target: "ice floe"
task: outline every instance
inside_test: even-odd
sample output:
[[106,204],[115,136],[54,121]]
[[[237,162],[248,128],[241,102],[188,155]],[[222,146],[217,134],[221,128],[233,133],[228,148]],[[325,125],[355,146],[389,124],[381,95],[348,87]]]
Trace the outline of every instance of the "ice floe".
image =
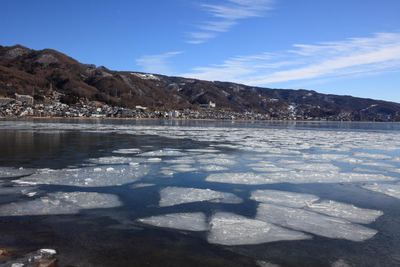
[[393,181],[395,178],[381,174],[370,173],[338,172],[302,171],[273,172],[269,173],[254,173],[250,172],[244,173],[214,173],[206,177],[206,181],[210,182],[227,183],[235,184],[254,185],[281,183],[291,183],[295,184],[308,183],[340,183],[357,182],[380,181]]
[[70,193],[58,192],[56,193],[51,193],[44,197],[32,200],[16,202],[0,206],[0,216],[22,216],[45,215],[74,214],[86,209],[107,208],[112,208],[120,206],[121,204],[117,196],[108,194],[104,194],[87,192],[74,192]]
[[319,197],[313,195],[296,193],[283,191],[273,190],[257,190],[252,192],[251,199],[259,202],[268,203],[285,206],[290,207],[299,208],[303,208],[316,201],[319,200]]
[[137,162],[138,160],[138,159],[130,157],[116,156],[110,156],[106,157],[94,158],[88,160],[89,162],[97,164],[128,164],[132,162]]
[[375,184],[371,184],[362,186],[364,188],[368,190],[384,194],[395,198],[400,199],[400,184],[381,184],[373,183]]
[[308,204],[307,208],[312,211],[331,216],[345,219],[351,222],[366,224],[373,222],[379,217],[383,215],[382,211],[367,209],[360,208],[353,205],[338,202],[329,200],[318,202]]
[[273,183],[275,182],[271,179],[270,179],[264,175],[252,173],[214,173],[216,174],[211,174],[206,177],[206,181],[209,182],[239,184],[256,185]]
[[19,184],[35,185],[38,184],[48,184],[89,187],[99,187],[120,185],[137,181],[138,179],[147,174],[148,170],[145,166],[113,165],[114,166],[91,167],[87,167],[76,169],[40,169],[30,176],[24,177],[17,180],[13,180],[14,183]]
[[163,150],[159,150],[146,152],[139,154],[139,156],[146,157],[158,157],[175,156],[183,156],[187,154],[175,149],[161,149]]
[[26,169],[21,167],[21,168],[4,167],[0,167],[0,179],[3,178],[14,178],[18,177],[32,174],[34,171],[35,170]]
[[303,209],[347,220],[351,222],[367,224],[374,221],[384,213],[377,210],[365,209],[357,207],[353,205],[329,200],[320,201],[319,197],[314,195],[275,190],[257,190],[252,192],[251,197],[254,201],[281,206]]
[[162,207],[168,206],[172,206],[180,204],[205,201],[217,203],[222,203],[237,204],[242,202],[242,199],[231,193],[220,192],[208,189],[187,188],[177,187],[168,187],[160,190],[160,200],[159,205]]
[[274,205],[261,203],[258,208],[256,219],[288,228],[330,238],[351,240],[352,241],[364,241],[373,237],[378,231],[356,224],[354,224],[346,220],[325,215],[302,209]]
[[204,231],[208,230],[208,225],[206,221],[206,217],[204,213],[198,212],[193,213],[178,213],[155,216],[146,218],[138,219],[139,222],[157,227],[168,228],[183,230],[192,231]]
[[120,154],[136,154],[141,152],[142,151],[138,148],[130,148],[128,149],[122,149],[114,150],[113,153]]
[[303,233],[282,228],[278,226],[262,221],[248,218],[235,214],[223,212],[218,212],[212,216],[210,224],[211,229],[207,239],[211,243],[231,246],[238,245],[247,245],[264,243],[285,240],[298,240],[309,239],[311,237]]

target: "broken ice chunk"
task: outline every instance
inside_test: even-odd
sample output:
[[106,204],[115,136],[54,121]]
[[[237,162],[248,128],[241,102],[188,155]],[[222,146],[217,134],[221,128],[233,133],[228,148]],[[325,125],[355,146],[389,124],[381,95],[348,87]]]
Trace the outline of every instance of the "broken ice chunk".
[[184,156],[187,154],[175,149],[161,149],[163,150],[151,151],[142,153],[138,156],[147,157],[156,157],[173,156]]
[[381,184],[373,183],[375,184],[371,184],[362,186],[364,188],[368,190],[381,193],[395,198],[400,199],[400,184]]
[[140,153],[141,150],[137,148],[131,148],[129,149],[120,149],[113,151],[113,153],[122,154],[135,154]]
[[307,194],[296,193],[283,191],[273,190],[257,190],[252,192],[251,199],[259,202],[268,203],[289,207],[298,208],[303,208],[320,199],[316,196]]
[[206,179],[207,182],[227,183],[236,184],[241,184],[256,185],[274,183],[273,179],[269,179],[266,175],[257,174],[253,173],[217,173],[213,174],[210,174]]
[[208,189],[185,188],[175,187],[168,187],[160,190],[160,200],[159,204],[161,207],[170,206],[187,203],[206,201],[217,203],[222,203],[237,204],[242,202],[242,199],[233,194],[229,193],[215,191]]
[[181,230],[194,231],[204,231],[208,230],[208,226],[206,222],[206,217],[204,213],[199,212],[195,213],[178,213],[155,216],[146,218],[138,219],[138,221],[145,224],[152,225],[158,227],[177,229]]
[[42,197],[38,199],[27,201],[16,202],[0,206],[0,216],[22,216],[45,215],[72,214],[78,213],[80,210],[100,208],[111,208],[120,206],[121,204],[117,196],[106,194],[83,192],[76,192],[68,193],[58,192],[56,193],[52,193],[45,197]]
[[285,229],[263,221],[251,219],[236,214],[221,212],[217,212],[212,218],[210,223],[211,229],[207,239],[211,243],[231,246],[238,245],[245,245],[258,244],[277,241],[288,240],[296,240],[309,239],[310,236],[300,232]]
[[380,159],[391,159],[391,157],[387,155],[381,154],[376,154],[360,152],[356,152],[358,153],[354,153],[354,156],[363,158]]
[[312,211],[324,214],[331,216],[345,219],[352,222],[366,224],[372,223],[374,221],[379,217],[383,215],[382,211],[367,209],[359,208],[353,205],[327,200],[329,201],[324,201],[316,203],[312,203],[308,205],[308,209],[312,210]]
[[111,167],[104,166],[104,168],[96,168],[86,167],[78,169],[62,169],[58,170],[42,169],[30,176],[21,178],[12,182],[20,184],[52,184],[61,185],[78,186],[89,187],[112,186],[124,184],[137,181],[138,179],[147,174],[148,170],[145,166],[115,165]]
[[275,224],[280,226],[310,233],[330,238],[344,239],[354,241],[364,241],[373,237],[377,232],[377,231],[360,225],[354,224],[342,219],[336,218],[313,212],[301,209],[278,206],[270,204],[260,204],[257,211],[256,219]]
[[2,167],[0,167],[0,178],[14,178],[18,177],[32,174],[35,171],[28,169],[22,168]]

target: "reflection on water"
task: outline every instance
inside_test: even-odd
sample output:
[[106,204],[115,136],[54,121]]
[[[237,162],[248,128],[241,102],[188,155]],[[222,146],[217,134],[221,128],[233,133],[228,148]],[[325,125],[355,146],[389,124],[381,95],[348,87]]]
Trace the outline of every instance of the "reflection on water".
[[367,123],[244,123],[193,121],[84,121],[71,120],[64,124],[56,121],[16,122],[0,121],[0,247],[15,247],[19,255],[44,247],[57,248],[62,266],[266,266],[277,264],[281,266],[330,266],[335,263],[363,266],[392,266],[400,264],[400,212],[398,194],[400,171],[400,147],[399,124]]

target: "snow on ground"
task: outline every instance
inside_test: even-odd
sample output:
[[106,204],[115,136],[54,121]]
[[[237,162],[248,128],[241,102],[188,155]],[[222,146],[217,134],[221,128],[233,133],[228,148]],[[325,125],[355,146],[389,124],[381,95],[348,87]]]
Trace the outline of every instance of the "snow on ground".
[[154,216],[146,218],[138,219],[139,222],[150,225],[158,227],[177,229],[181,230],[194,231],[205,231],[208,229],[208,225],[206,221],[206,216],[200,212],[194,213],[179,213]]
[[229,245],[227,246],[257,244],[277,241],[290,240],[297,240],[310,239],[311,237],[303,233],[286,229],[260,220],[251,219],[231,213],[219,212],[212,216],[210,224],[211,229],[208,238],[208,242],[216,244]]
[[222,203],[237,204],[243,202],[240,198],[231,193],[220,192],[208,189],[185,188],[177,187],[168,187],[160,190],[160,200],[159,204],[161,207],[179,205],[179,204],[206,201],[216,203]]
[[70,193],[58,192],[56,193],[51,193],[44,197],[32,200],[16,202],[0,206],[0,216],[16,216],[41,215],[75,214],[82,210],[88,209],[107,208],[112,208],[120,206],[121,204],[117,196],[106,194],[83,192],[74,192]]

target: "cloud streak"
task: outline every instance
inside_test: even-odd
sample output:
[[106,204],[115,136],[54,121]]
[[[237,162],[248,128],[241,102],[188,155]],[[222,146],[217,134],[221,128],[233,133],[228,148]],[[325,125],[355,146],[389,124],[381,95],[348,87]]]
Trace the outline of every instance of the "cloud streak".
[[141,71],[151,73],[167,74],[171,74],[172,72],[169,62],[170,59],[182,53],[181,51],[171,51],[173,52],[168,52],[160,54],[152,55],[146,55],[142,56],[136,60],[136,64],[141,68]]
[[201,23],[197,26],[197,30],[189,33],[187,42],[193,44],[200,44],[206,42],[211,39],[216,37],[220,33],[228,31],[242,20],[254,17],[260,17],[268,10],[272,9],[274,0],[226,0],[221,4],[202,4],[201,8],[205,11],[209,18],[210,19]]
[[390,71],[400,68],[400,33],[378,33],[369,37],[359,38],[352,38],[335,42],[328,42],[313,44],[294,44],[290,50],[273,53],[261,53],[257,55],[239,56],[225,60],[222,64],[193,68],[191,72],[182,74],[182,76],[209,80],[217,80],[232,81],[257,86],[265,86],[294,81],[322,79],[333,79],[346,76],[358,75],[357,76]]

